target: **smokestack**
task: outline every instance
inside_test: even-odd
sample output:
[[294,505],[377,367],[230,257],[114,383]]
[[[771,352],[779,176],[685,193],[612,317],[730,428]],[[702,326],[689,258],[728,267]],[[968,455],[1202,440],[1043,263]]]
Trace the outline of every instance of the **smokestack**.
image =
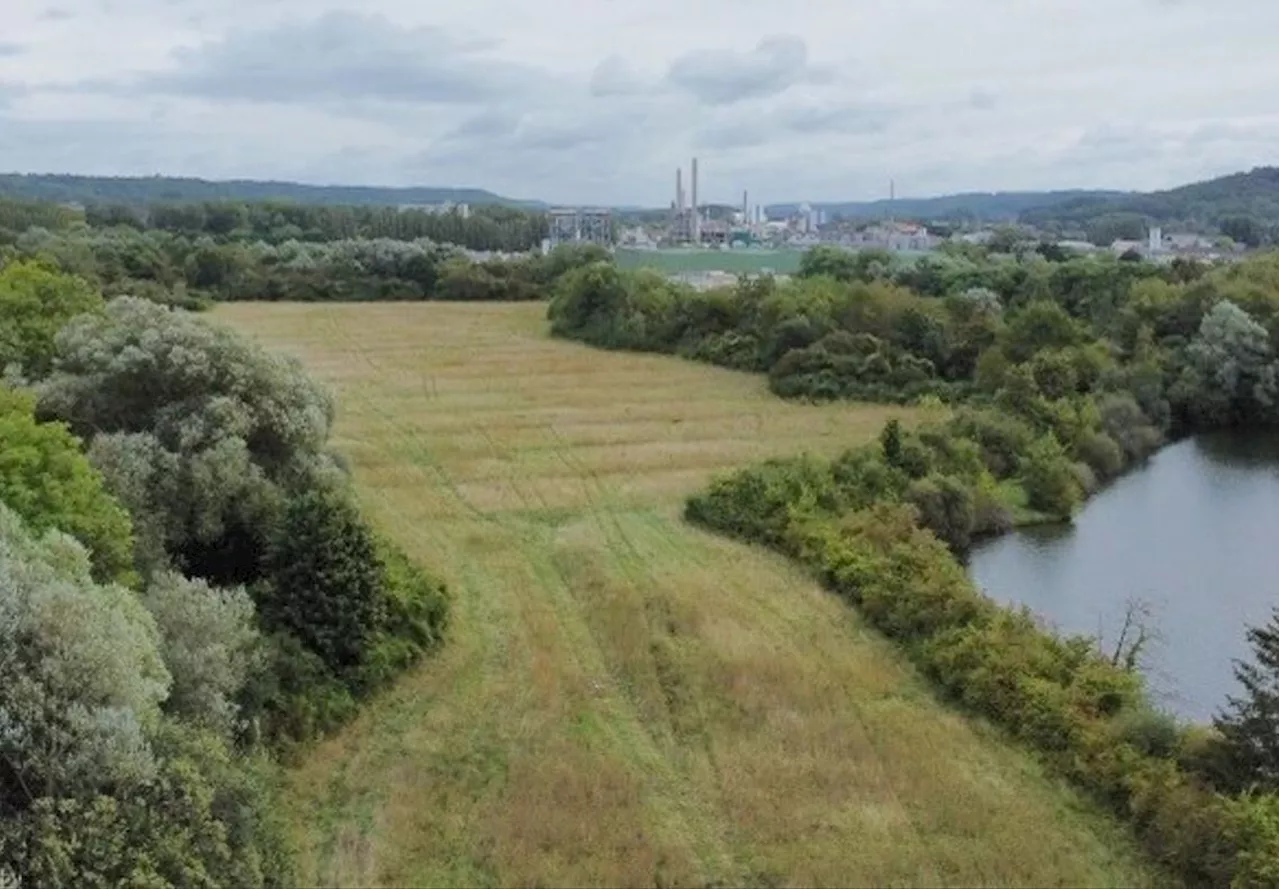
[[692,232],[695,243],[700,243],[700,217],[698,199],[698,162],[696,157],[693,157],[691,165],[691,206],[693,213],[693,232]]
[[748,199],[748,194],[747,190],[744,190],[742,204],[742,214],[744,223],[748,221],[748,214],[749,210]]
[[684,194],[682,180],[682,169],[677,167],[676,174],[676,207],[678,211],[683,211],[684,207]]

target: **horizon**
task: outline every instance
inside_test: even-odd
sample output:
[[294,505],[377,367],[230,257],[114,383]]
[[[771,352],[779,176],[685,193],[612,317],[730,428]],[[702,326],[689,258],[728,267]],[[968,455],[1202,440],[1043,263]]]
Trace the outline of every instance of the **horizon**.
[[[203,175],[178,175],[166,173],[134,174],[101,174],[70,172],[40,172],[0,169],[0,176],[51,177],[133,180],[161,179],[184,180],[214,184],[250,183],[255,184],[275,184],[320,189],[419,190],[480,191],[509,202],[544,204],[548,207],[597,206],[620,210],[655,211],[666,209],[669,205],[595,201],[577,202],[548,200],[544,197],[508,194],[480,185],[409,184],[405,185],[371,184],[336,181],[307,181],[300,179],[237,177],[214,177]],[[900,188],[895,191],[893,201],[921,201],[973,196],[1112,192],[1118,194],[1141,194],[1172,189],[1236,175],[1243,175],[1258,169],[1277,169],[1276,163],[1256,163],[1199,179],[1177,182],[1150,189],[1140,189],[1109,186],[1075,185],[1029,189],[997,188],[965,188],[955,191],[924,194],[902,194]],[[752,205],[774,206],[807,203],[821,205],[882,203],[891,200],[887,192],[878,197],[826,198],[814,196],[773,200],[763,202],[749,201]],[[700,206],[741,207],[741,201],[710,199],[698,201]]]

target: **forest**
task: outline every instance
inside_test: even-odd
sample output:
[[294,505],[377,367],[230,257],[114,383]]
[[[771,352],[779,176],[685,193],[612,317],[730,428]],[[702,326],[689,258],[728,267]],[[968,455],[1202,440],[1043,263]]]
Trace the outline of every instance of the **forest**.
[[826,461],[805,456],[771,461],[724,477],[687,501],[686,518],[716,531],[779,550],[799,561],[903,648],[944,693],[1010,731],[1060,772],[1131,822],[1152,858],[1189,885],[1262,886],[1276,883],[1276,621],[1251,631],[1257,661],[1237,669],[1248,694],[1225,703],[1214,727],[1182,726],[1148,704],[1132,651],[1107,658],[1086,638],[1061,637],[1043,628],[1028,612],[1003,608],[976,592],[957,559],[978,538],[1031,522],[1068,520],[1087,496],[1171,439],[1197,430],[1275,428],[1277,377],[1277,256],[1271,252],[1235,264],[1160,266],[1108,257],[1052,261],[1033,251],[1016,259],[944,257],[901,266],[886,255],[815,248],[794,281],[742,280],[735,289],[697,293],[648,272],[625,272],[603,262],[584,266],[563,277],[547,312],[553,333],[609,348],[665,352],[768,376],[770,389],[783,398],[949,403],[948,419],[910,430],[890,420],[877,443]]

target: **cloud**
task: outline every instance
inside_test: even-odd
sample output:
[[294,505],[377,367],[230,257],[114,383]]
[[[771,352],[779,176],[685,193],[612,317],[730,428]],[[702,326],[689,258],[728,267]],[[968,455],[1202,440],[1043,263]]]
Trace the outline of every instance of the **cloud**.
[[859,6],[856,28],[841,0],[810,0],[801,16],[775,0],[646,0],[645,4],[580,3],[568,17],[516,0],[426,4],[413,0],[109,0],[0,0],[6,14],[0,39],[21,44],[0,58],[0,170],[266,178],[361,184],[473,185],[516,196],[569,202],[665,205],[672,197],[673,169],[699,154],[701,188],[710,200],[737,200],[744,188],[760,201],[878,198],[892,176],[900,194],[1063,187],[1158,188],[1268,162],[1277,157],[1277,5],[1258,2],[1222,5],[1125,0],[1144,20],[1118,43],[1097,37],[1115,31],[1115,7],[1098,0],[943,4],[921,0]]
[[24,44],[13,42],[0,41],[0,58],[17,56],[21,55],[27,51],[28,47]]
[[998,99],[997,95],[992,91],[979,87],[970,91],[969,98],[969,104],[972,108],[980,110],[991,110],[996,106]]
[[635,72],[620,55],[611,55],[603,60],[593,69],[589,83],[589,90],[592,96],[600,98],[615,96],[637,95],[646,91],[648,87],[643,78]]
[[137,79],[130,88],[136,92],[269,102],[377,100],[418,103],[460,104],[499,99],[527,91],[539,78],[536,69],[484,57],[492,42],[459,42],[440,29],[429,27],[401,28],[382,16],[337,11],[306,22],[284,24],[262,31],[240,30],[194,49],[178,49],[174,54],[176,68]]
[[809,65],[807,45],[804,40],[792,35],[777,35],[763,38],[753,50],[743,53],[720,50],[687,53],[676,59],[667,71],[667,79],[669,83],[690,93],[707,105],[725,105],[748,99],[777,95],[796,85],[807,82],[828,82],[833,75],[829,68]]

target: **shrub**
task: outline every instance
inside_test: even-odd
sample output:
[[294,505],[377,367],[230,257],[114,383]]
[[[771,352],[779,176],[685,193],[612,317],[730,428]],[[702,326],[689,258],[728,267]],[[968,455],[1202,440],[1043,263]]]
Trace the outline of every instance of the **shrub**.
[[975,510],[973,494],[963,482],[951,476],[934,474],[928,477],[913,481],[907,489],[906,500],[918,510],[920,523],[931,531],[954,551],[962,551],[968,548],[975,525]]
[[955,434],[971,439],[979,445],[984,466],[998,479],[1012,477],[1018,470],[1022,457],[1028,452],[1035,436],[1029,425],[1015,416],[990,410],[964,408],[957,412],[949,426]]
[[1148,707],[1135,707],[1123,710],[1112,723],[1111,728],[1119,742],[1130,746],[1144,755],[1163,759],[1172,757],[1177,753],[1181,740],[1178,724],[1172,716]]
[[1156,450],[1162,442],[1161,433],[1149,421],[1132,396],[1127,394],[1111,393],[1099,398],[1098,407],[1103,430],[1117,443],[1124,454],[1128,463],[1143,459]]
[[269,592],[257,602],[267,627],[287,631],[301,641],[337,674],[359,667],[368,655],[387,618],[388,598],[384,574],[373,536],[350,501],[335,492],[314,489],[290,500],[267,556],[267,575],[270,579]]
[[1061,445],[1051,436],[1045,435],[1033,442],[1021,463],[1020,477],[1028,496],[1028,503],[1031,508],[1061,519],[1069,518],[1081,499],[1080,485],[1072,464]]
[[1077,452],[1080,457],[1093,471],[1100,480],[1111,479],[1122,471],[1126,462],[1126,456],[1114,439],[1100,431],[1087,434],[1077,447]]

